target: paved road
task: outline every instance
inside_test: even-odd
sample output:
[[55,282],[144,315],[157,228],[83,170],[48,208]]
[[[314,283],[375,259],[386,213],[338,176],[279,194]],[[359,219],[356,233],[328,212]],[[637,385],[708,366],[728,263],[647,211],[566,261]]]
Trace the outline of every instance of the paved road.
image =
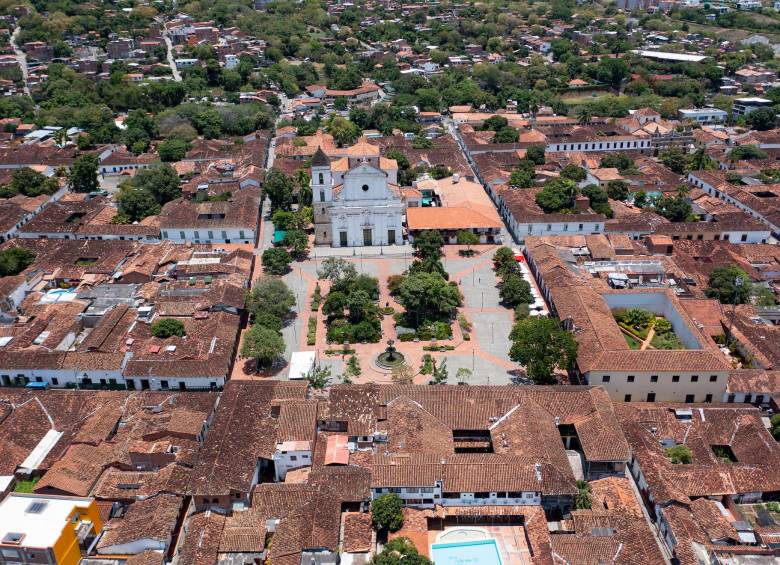
[[169,65],[171,69],[172,75],[174,80],[178,82],[182,80],[181,76],[177,68],[173,54],[173,46],[169,36],[165,31],[163,35],[167,48],[167,57]]
[[17,26],[10,38],[10,42],[13,49],[22,72],[24,85],[24,93],[29,96],[31,93],[28,85],[29,73],[27,64],[26,55],[22,49],[18,46],[17,41],[21,28]]

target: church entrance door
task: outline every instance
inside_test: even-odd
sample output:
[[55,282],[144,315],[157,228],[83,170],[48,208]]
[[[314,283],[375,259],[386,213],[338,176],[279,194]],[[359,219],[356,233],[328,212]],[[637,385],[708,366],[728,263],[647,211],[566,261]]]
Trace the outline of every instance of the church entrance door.
[[341,231],[340,234],[340,246],[345,248],[348,244],[347,233],[346,231]]
[[363,245],[366,246],[371,246],[372,244],[372,231],[369,227],[369,229],[364,229],[363,232]]

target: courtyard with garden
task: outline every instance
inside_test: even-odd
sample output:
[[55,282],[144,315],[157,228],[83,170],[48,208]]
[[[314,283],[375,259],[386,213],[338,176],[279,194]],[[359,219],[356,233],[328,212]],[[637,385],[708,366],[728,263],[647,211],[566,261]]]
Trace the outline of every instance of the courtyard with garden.
[[612,313],[629,347],[634,350],[658,349],[667,350],[673,350],[686,349],[685,345],[677,335],[671,322],[663,316],[655,314],[647,309],[639,308],[614,308]]

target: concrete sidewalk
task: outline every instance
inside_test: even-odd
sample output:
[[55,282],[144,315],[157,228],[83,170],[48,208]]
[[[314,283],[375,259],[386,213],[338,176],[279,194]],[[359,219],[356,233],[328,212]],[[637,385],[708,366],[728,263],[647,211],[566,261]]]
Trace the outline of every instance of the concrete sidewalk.
[[313,258],[338,257],[356,257],[373,258],[385,256],[390,257],[412,257],[414,251],[411,244],[404,245],[382,246],[337,247],[327,247],[321,246],[312,248],[309,255]]

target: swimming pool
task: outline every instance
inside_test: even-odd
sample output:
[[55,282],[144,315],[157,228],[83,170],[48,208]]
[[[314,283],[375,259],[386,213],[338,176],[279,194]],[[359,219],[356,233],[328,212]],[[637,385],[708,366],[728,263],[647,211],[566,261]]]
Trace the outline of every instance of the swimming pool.
[[39,302],[46,304],[52,303],[67,302],[74,300],[78,293],[72,289],[66,289],[56,288],[47,291],[41,298]]
[[502,565],[502,561],[500,555],[495,539],[484,539],[452,543],[436,544],[431,545],[431,554],[433,559],[434,565]]

